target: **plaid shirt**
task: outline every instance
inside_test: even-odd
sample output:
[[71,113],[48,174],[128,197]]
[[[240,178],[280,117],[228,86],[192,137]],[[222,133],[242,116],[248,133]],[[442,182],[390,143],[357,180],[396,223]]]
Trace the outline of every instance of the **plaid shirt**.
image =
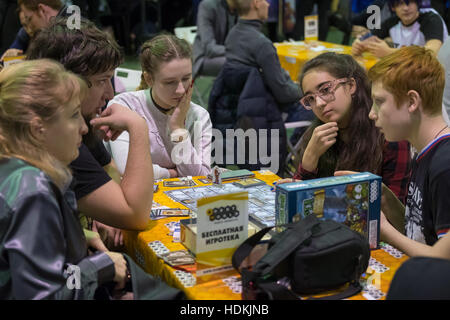
[[[407,141],[393,142],[388,142],[386,140],[383,149],[383,162],[381,172],[382,182],[391,189],[394,194],[405,204],[407,189],[411,172],[411,162],[410,145]],[[318,174],[317,169],[313,172],[305,170],[300,163],[300,164],[293,178],[295,179],[306,180],[317,178]]]

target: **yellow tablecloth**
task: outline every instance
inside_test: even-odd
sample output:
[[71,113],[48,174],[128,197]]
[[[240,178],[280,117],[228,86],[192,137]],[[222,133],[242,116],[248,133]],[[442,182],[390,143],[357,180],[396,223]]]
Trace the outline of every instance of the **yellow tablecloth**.
[[[196,300],[237,300],[241,299],[241,293],[234,293],[228,285],[223,281],[219,280],[201,284],[185,288],[175,275],[175,269],[168,265],[153,252],[148,245],[151,241],[160,240],[170,251],[187,249],[182,244],[173,242],[173,237],[168,235],[169,231],[165,225],[167,222],[180,220],[178,218],[167,218],[163,219],[150,221],[146,230],[141,232],[134,232],[128,231],[124,232],[124,237],[126,249],[126,253],[132,257],[146,272],[159,277],[170,285],[184,291],[189,299]],[[381,291],[386,294],[393,276],[395,272],[403,262],[408,258],[404,255],[399,259],[392,256],[383,250],[379,249],[371,252],[371,257],[386,266],[389,269],[378,276],[381,286]],[[164,187],[162,182],[159,182],[159,189],[154,195],[154,201],[162,205],[173,208],[186,208],[181,204],[173,201],[168,197],[163,192],[169,190],[181,189]],[[277,175],[267,172],[255,172],[255,178],[262,180],[269,184],[279,179]],[[204,177],[193,177],[198,186],[206,185],[196,179]],[[366,299],[361,293],[350,299]],[[368,269],[366,276],[367,277],[373,274],[373,270]],[[237,272],[235,276],[240,276]],[[169,180],[178,180],[176,179],[166,179]],[[378,277],[372,277],[374,280]]]
[[[310,44],[306,44],[305,42],[279,43],[274,43],[278,54],[281,66],[288,72],[293,81],[297,81],[301,71],[302,66],[309,60],[324,52],[331,51],[338,53],[351,54],[351,46],[348,46],[325,42],[317,41],[314,46]],[[371,68],[376,63],[378,59],[369,53],[365,53],[359,57],[354,57],[359,63],[367,69]]]

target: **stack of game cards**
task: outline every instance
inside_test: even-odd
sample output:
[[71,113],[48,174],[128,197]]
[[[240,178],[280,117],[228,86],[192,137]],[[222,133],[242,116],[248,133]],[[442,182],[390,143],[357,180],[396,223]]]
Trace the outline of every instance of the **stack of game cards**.
[[167,208],[159,208],[157,209],[153,209],[152,208],[150,217],[152,220],[156,220],[164,218],[175,217],[189,217],[191,211],[188,209],[183,209],[175,208],[177,209]]
[[183,180],[167,181],[163,181],[163,186],[166,187],[189,187],[197,185],[193,180],[189,179],[185,179]]
[[178,250],[176,251],[172,251],[160,254],[158,256],[162,259],[168,264],[173,267],[181,265],[185,265],[194,264],[195,262],[195,258],[186,250]]
[[244,188],[248,188],[258,186],[267,184],[263,181],[255,178],[247,178],[249,179],[244,179],[237,182],[233,182],[233,184],[239,187]]

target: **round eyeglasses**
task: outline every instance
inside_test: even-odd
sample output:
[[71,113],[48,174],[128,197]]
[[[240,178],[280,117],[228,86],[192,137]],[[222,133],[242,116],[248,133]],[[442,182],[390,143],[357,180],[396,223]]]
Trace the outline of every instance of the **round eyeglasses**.
[[349,82],[348,78],[342,78],[340,79],[336,79],[322,84],[316,92],[310,93],[304,96],[300,99],[300,103],[304,106],[305,109],[312,110],[316,105],[316,97],[318,96],[327,103],[332,101],[336,98],[334,94],[337,89],[339,84],[343,84]]

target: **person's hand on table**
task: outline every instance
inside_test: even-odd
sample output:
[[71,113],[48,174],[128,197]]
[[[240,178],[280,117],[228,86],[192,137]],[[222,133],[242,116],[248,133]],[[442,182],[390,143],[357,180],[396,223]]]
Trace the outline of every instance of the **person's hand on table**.
[[366,51],[366,47],[364,41],[362,41],[357,38],[356,38],[352,44],[352,55],[357,56],[361,56],[364,51]]
[[173,178],[178,177],[178,173],[176,169],[168,169],[170,176],[170,178]]
[[285,178],[283,179],[278,180],[274,182],[273,183],[273,187],[271,187],[271,191],[275,191],[276,187],[281,184],[290,183],[300,181],[302,180],[291,178]]
[[14,57],[19,56],[23,54],[23,50],[17,49],[12,48],[5,51],[3,55],[1,56],[0,61],[3,61],[5,57]]
[[368,41],[366,45],[367,51],[371,53],[375,56],[379,58],[381,58],[392,53],[396,49],[389,47],[389,46],[385,41],[380,39],[377,37],[371,37],[371,41]]
[[104,252],[108,251],[108,250],[102,240],[98,232],[93,231],[85,229],[84,228],[84,232],[86,239],[88,247],[93,249],[95,251],[100,251]]
[[383,211],[380,211],[380,240],[383,241],[388,242],[389,236],[390,233],[391,235],[392,230],[396,230],[394,228],[387,219]]
[[365,34],[370,31],[368,29],[362,26],[354,25],[352,27],[351,37],[355,38],[359,38],[361,36]]

